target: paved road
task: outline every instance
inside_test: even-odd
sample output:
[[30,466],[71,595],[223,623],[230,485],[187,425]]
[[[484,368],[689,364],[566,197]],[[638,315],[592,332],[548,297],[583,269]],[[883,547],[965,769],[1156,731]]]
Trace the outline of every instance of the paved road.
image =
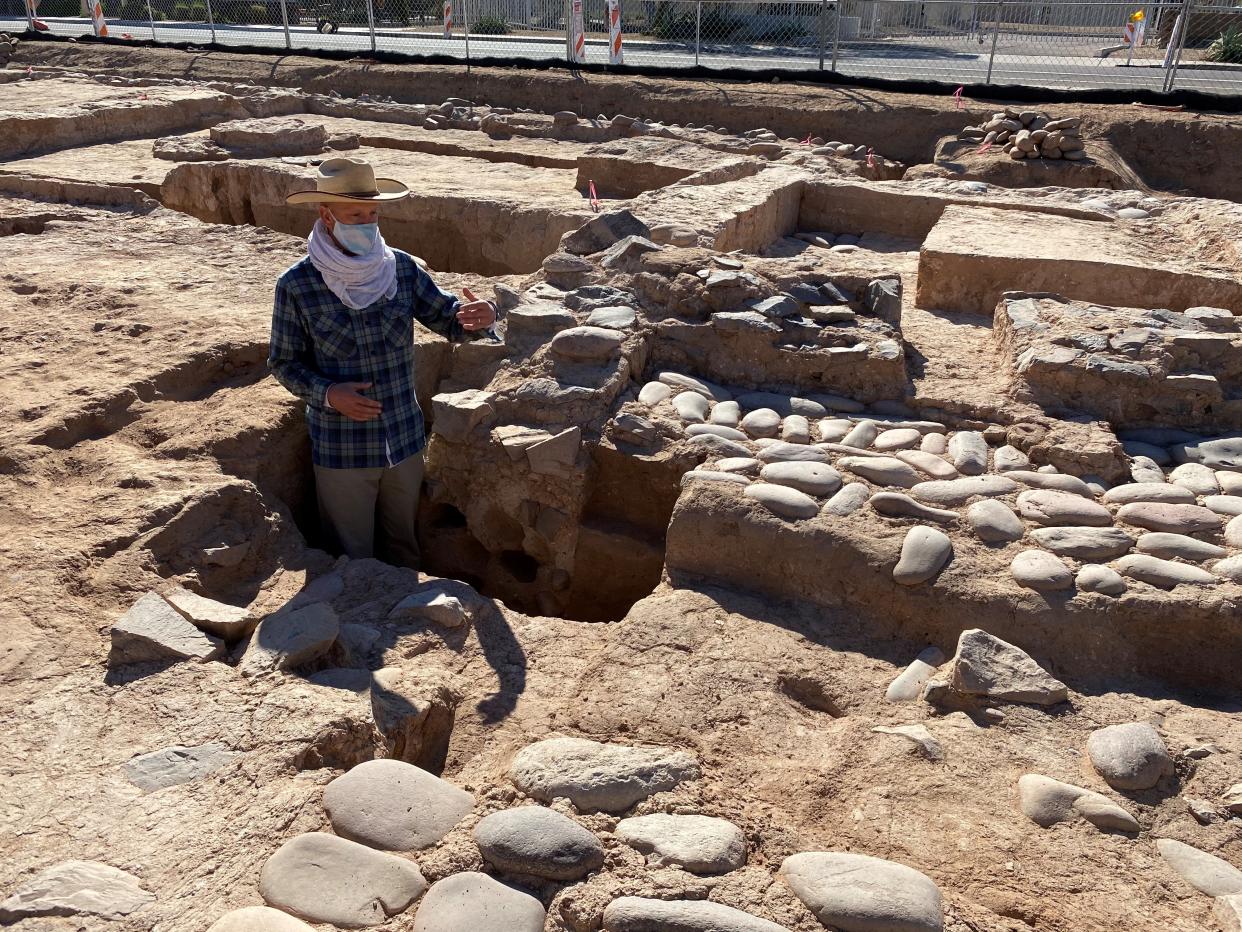
[[[991,57],[991,83],[1056,88],[1109,88],[1162,90],[1166,74],[1157,59],[1127,68],[1123,56],[1101,59],[1093,53],[1103,40],[1002,34],[993,59],[990,44],[968,36],[842,42],[838,50],[837,69],[852,76],[943,81],[954,83],[985,83]],[[631,64],[688,67],[697,64],[720,69],[820,68],[819,49],[813,46],[701,45],[697,57],[693,45],[632,39],[625,41],[626,61]],[[469,37],[470,58],[562,59],[566,53],[564,36],[550,34],[543,36]],[[376,30],[376,47],[385,51],[467,58],[467,39],[460,33],[447,40],[438,31],[382,28]],[[292,26],[288,32],[294,50],[336,49],[368,53],[372,48],[368,30],[345,27],[339,33],[323,35],[310,26]],[[157,23],[154,28],[145,23],[111,23],[112,35],[172,42],[210,42],[212,31],[203,23]],[[1222,70],[1183,66],[1176,74],[1176,87],[1226,95],[1242,94],[1242,70]],[[281,26],[215,26],[215,36],[218,43],[286,48],[285,32]],[[84,19],[46,19],[57,35],[81,35],[91,30]],[[608,53],[604,39],[587,41],[587,61],[604,62]],[[0,28],[20,29],[24,24],[19,20],[0,18]],[[831,67],[831,47],[825,50],[825,67]]]

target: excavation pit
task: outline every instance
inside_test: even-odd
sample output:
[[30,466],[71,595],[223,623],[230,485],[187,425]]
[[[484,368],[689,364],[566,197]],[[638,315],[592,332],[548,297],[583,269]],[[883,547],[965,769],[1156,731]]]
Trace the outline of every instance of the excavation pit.
[[[1173,839],[1242,867],[1230,794],[1239,753],[1235,678],[1242,659],[1242,438],[1238,436],[1240,207],[1187,193],[1238,195],[1226,172],[1171,178],[1126,127],[1162,125],[1209,148],[1238,138],[1230,118],[1080,105],[1086,170],[1003,170],[942,140],[1005,105],[835,89],[459,70],[24,42],[0,82],[0,421],[5,631],[0,690],[19,715],[7,734],[14,830],[0,878],[7,890],[43,890],[45,871],[125,872],[146,893],[118,926],[194,932],[259,903],[322,919],[277,893],[273,874],[300,844],[332,845],[467,891],[518,896],[543,932],[613,932],[624,909],[729,909],[788,932],[825,928],[802,896],[809,877],[836,891],[863,861],[899,904],[921,890],[919,929],[1086,928],[1192,932],[1209,927],[1214,901],[1183,879]],[[415,392],[427,423],[426,478],[417,515],[422,571],[336,555],[318,527],[304,406],[266,373],[274,281],[304,254],[313,211],[284,202],[335,155],[364,157],[415,192],[381,216],[388,242],[422,257],[440,288],[490,298],[506,311],[494,340],[457,342],[414,328]],[[444,820],[441,836],[391,853],[341,811],[333,780],[361,781],[400,762],[425,771],[397,809],[437,799],[416,828]],[[601,855],[581,875],[536,877],[496,854],[477,827],[496,819],[545,819]],[[1120,790],[1099,753],[1104,724],[1137,725],[1168,759],[1150,788]],[[640,837],[665,820],[704,817],[731,841],[709,869],[668,861]],[[422,894],[376,928],[421,927],[444,888]]]

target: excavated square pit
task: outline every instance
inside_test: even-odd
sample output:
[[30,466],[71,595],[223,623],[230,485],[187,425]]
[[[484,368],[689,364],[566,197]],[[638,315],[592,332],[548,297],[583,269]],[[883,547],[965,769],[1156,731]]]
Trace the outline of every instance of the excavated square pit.
[[[889,141],[904,153],[936,152],[970,115],[942,102],[784,85],[697,87],[600,75],[558,76],[184,53],[87,44],[36,52],[112,78],[0,76],[0,518],[1,693],[18,715],[7,733],[13,831],[0,883],[30,893],[68,859],[98,861],[151,893],[117,927],[199,932],[230,911],[266,902],[316,920],[325,915],[272,894],[277,849],[350,833],[333,796],[378,764],[429,770],[460,820],[418,850],[362,853],[417,866],[435,885],[379,924],[421,928],[442,891],[467,881],[521,900],[542,932],[613,932],[621,908],[703,910],[718,924],[812,932],[824,926],[780,865],[795,853],[830,852],[897,872],[868,927],[891,922],[917,870],[926,913],[911,928],[1086,928],[1194,932],[1210,926],[1214,902],[1186,883],[1172,838],[1242,865],[1228,794],[1236,778],[1242,478],[1238,420],[1237,205],[1162,192],[1073,188],[1073,179],[1105,176],[1109,116],[1097,108],[1085,136],[1097,176],[1044,167],[1036,188],[972,155],[969,181],[937,162],[911,170],[884,157]],[[419,524],[423,573],[320,550],[303,407],[265,372],[273,281],[303,254],[312,212],[284,205],[288,192],[312,184],[318,158],[362,155],[415,191],[381,221],[391,243],[420,254],[443,289],[490,297],[507,310],[499,340],[454,344],[415,328],[416,391],[430,434]],[[538,813],[547,803],[606,852],[583,877],[538,879],[485,856],[475,832],[483,816]],[[636,816],[708,815],[734,823],[745,860],[715,874],[655,862],[632,833]],[[1090,750],[1102,723],[1148,723],[1171,762],[1151,788],[1118,790]],[[562,783],[576,762],[555,752],[561,738],[588,738],[587,783],[637,751],[659,762],[615,785],[643,790],[608,810]],[[203,655],[143,654],[141,613],[164,603]],[[552,100],[586,113],[675,108],[682,125],[519,111]],[[873,134],[877,165],[816,151],[812,133],[852,139]],[[971,692],[990,669],[982,648],[1023,679]],[[353,84],[370,88],[368,100],[311,93]],[[171,83],[168,63],[211,84]],[[824,887],[832,895],[856,872],[852,861]],[[979,883],[1007,862],[1005,883]]]

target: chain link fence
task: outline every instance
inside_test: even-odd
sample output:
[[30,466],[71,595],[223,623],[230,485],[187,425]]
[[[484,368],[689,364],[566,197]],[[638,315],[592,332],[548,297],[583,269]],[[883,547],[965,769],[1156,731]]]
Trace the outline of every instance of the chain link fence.
[[[787,0],[767,4],[731,0],[620,0],[620,58],[625,64],[726,69],[809,69],[862,77],[1056,88],[1139,88],[1159,92],[1186,89],[1224,95],[1242,94],[1242,5],[1179,0],[1143,4],[1121,0]],[[476,59],[575,60],[575,23],[581,21],[580,61],[618,64],[606,0],[102,0],[110,36],[196,44],[246,45],[292,50],[379,51]],[[0,0],[0,30],[20,31],[33,21],[59,35],[82,35],[93,31],[85,0]]]

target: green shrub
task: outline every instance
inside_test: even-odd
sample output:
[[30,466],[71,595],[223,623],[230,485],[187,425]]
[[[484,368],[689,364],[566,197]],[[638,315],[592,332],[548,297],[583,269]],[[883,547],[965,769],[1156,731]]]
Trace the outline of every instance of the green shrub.
[[188,19],[195,22],[207,22],[207,12],[205,3],[194,2],[190,4],[188,8]]
[[1210,45],[1205,56],[1209,61],[1225,63],[1242,64],[1242,30],[1237,27],[1232,27],[1227,30]]
[[493,15],[485,15],[469,25],[469,30],[472,34],[487,35],[504,35],[509,33],[509,27],[504,18]]

